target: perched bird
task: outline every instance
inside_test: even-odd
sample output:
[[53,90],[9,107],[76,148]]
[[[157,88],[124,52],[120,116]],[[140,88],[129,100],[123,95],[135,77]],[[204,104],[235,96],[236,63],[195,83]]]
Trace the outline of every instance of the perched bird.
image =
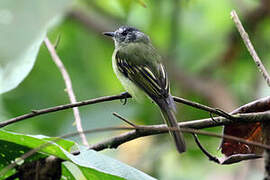
[[[112,63],[115,74],[122,84],[125,89],[135,100],[140,101],[146,96],[147,96],[158,105],[165,121],[169,127],[172,127],[180,131],[174,112],[176,112],[174,100],[170,94],[170,88],[167,73],[162,63],[162,59],[151,43],[150,39],[147,35],[135,28],[127,26],[123,26],[112,32],[104,32],[103,34],[112,38],[115,44],[115,49],[112,58]],[[186,147],[182,133],[179,131],[170,130],[170,134],[172,135],[177,149],[180,154],[186,151]]]

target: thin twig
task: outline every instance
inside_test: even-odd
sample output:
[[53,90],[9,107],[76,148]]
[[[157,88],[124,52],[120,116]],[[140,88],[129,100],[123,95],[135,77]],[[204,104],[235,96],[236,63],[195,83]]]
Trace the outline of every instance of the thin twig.
[[244,42],[249,52],[256,64],[259,70],[263,76],[266,81],[269,87],[270,85],[270,77],[261,61],[256,52],[250,40],[248,35],[245,30],[235,10],[231,11],[231,17],[233,20]]
[[201,144],[196,134],[192,134],[197,145],[202,152],[207,156],[209,160],[214,162],[220,164],[220,162],[218,158],[214,156],[211,155]]
[[219,115],[223,117],[225,117],[229,119],[233,120],[233,116],[232,116],[229,114],[221,110],[216,108],[212,108],[205,105],[200,104],[195,102],[190,101],[183,98],[173,96],[174,101],[177,102],[185,104],[193,107],[199,109],[204,110],[208,112],[213,113],[217,115]]
[[[77,101],[75,95],[73,91],[72,84],[70,77],[64,65],[56,52],[54,45],[53,46],[47,36],[44,41],[47,48],[51,55],[52,59],[60,71],[64,80],[66,87],[66,92],[67,92],[71,103],[76,103]],[[82,127],[80,115],[78,107],[73,107],[73,111],[76,124],[77,130],[80,134],[82,141],[85,146],[89,146],[86,137],[83,133],[83,129]]]
[[130,121],[126,119],[117,113],[115,112],[113,112],[113,115],[122,120],[128,124],[134,127],[138,126],[136,125]]
[[195,141],[198,146],[203,153],[203,154],[207,156],[209,160],[221,165],[225,165],[232,164],[242,161],[246,160],[250,160],[255,159],[262,158],[262,155],[254,154],[236,154],[223,158],[219,158],[212,155],[202,146],[196,134],[193,134]]

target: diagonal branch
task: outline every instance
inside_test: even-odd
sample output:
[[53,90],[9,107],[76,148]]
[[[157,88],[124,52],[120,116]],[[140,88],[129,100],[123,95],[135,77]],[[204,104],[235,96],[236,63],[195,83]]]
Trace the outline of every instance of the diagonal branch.
[[[51,43],[47,36],[44,41],[47,48],[51,55],[52,59],[56,65],[59,69],[61,73],[65,83],[67,92],[71,103],[76,103],[77,101],[75,95],[73,91],[71,79],[64,65],[56,52],[55,48]],[[79,133],[83,143],[85,146],[89,146],[86,137],[83,133],[83,129],[82,127],[80,115],[78,107],[73,107],[73,111],[75,119],[77,130]]]
[[[235,10],[234,9],[231,13],[231,16],[242,38],[249,52],[258,68],[260,72],[266,81],[269,87],[270,87],[270,77],[264,66],[261,61],[256,52],[250,40],[248,35],[245,30]],[[269,159],[270,155],[270,151],[265,149],[265,155],[264,160],[265,158],[265,176],[264,178],[265,180],[270,179],[270,163]],[[263,135],[266,140],[265,141],[266,144],[269,144],[269,126],[270,128],[269,123],[265,122],[267,123],[262,123],[263,125]]]
[[126,119],[117,113],[115,112],[114,111],[113,115],[120,119],[129,125],[133,127],[134,127],[138,126],[136,125],[130,121]]
[[259,70],[263,76],[266,81],[269,87],[270,85],[270,77],[261,61],[256,52],[250,40],[248,35],[245,30],[235,10],[234,9],[231,13],[231,17],[233,20],[244,42],[249,52],[257,66]]
[[200,104],[195,102],[190,101],[183,98],[173,96],[174,101],[180,103],[193,107],[197,109],[200,109],[208,112],[213,113],[220,116],[225,117],[229,119],[233,120],[233,116],[231,116],[231,115],[227,113],[222,110],[216,108],[212,108],[205,105]]

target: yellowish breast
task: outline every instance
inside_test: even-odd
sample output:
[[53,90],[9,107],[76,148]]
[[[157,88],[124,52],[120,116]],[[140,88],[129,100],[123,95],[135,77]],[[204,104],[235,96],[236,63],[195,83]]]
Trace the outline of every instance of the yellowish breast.
[[112,65],[114,72],[124,88],[135,100],[139,102],[143,102],[144,101],[146,96],[145,93],[130,80],[121,73],[117,67],[116,61],[115,58],[116,51],[114,51],[112,58]]

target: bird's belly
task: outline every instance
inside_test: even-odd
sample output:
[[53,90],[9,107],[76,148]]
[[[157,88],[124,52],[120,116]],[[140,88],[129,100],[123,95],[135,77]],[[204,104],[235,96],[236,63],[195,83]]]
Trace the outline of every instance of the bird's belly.
[[115,59],[113,57],[112,64],[114,72],[124,88],[135,100],[139,102],[143,102],[145,100],[146,96],[144,92],[139,88],[130,80],[121,73],[117,67]]

